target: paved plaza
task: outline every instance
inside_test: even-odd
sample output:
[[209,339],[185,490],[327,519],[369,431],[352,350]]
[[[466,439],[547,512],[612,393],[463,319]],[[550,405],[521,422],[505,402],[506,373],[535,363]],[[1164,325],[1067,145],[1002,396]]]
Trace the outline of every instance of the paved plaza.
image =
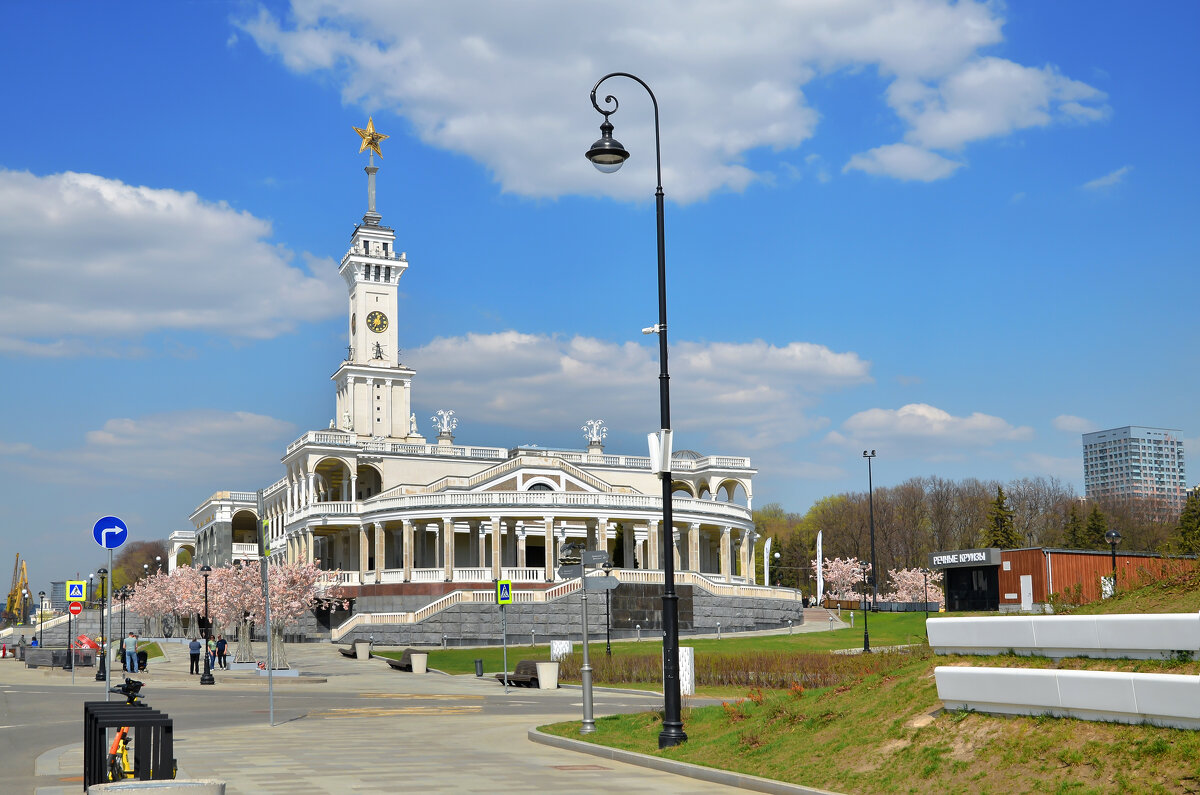
[[[187,656],[172,649],[172,660],[157,663],[144,675],[146,702],[172,717],[180,778],[213,778],[227,782],[227,793],[252,793],[449,792],[700,793],[734,791],[731,787],[531,742],[527,732],[538,725],[581,717],[581,692],[573,687],[550,691],[514,687],[507,696],[495,679],[438,674],[415,675],[393,671],[381,660],[359,661],[343,658],[330,644],[289,645],[292,664],[307,675],[299,679],[275,679],[275,727],[268,726],[266,682],[253,674],[216,672],[217,686],[202,688],[187,671]],[[82,792],[82,701],[102,698],[102,684],[94,681],[94,670],[80,669],[72,687],[69,674],[56,670],[32,670],[9,658],[0,662],[0,757],[4,791],[51,795]],[[596,690],[595,715],[648,710],[662,705],[660,695]]]

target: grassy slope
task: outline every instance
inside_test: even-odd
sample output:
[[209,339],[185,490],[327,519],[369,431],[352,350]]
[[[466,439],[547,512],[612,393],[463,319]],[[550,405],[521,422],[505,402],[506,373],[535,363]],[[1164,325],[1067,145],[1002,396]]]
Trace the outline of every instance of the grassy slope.
[[[590,741],[847,793],[939,791],[970,793],[1051,792],[1092,793],[1125,792],[1200,792],[1200,732],[1044,718],[1003,718],[964,713],[940,713],[932,671],[934,665],[998,665],[1078,668],[1200,674],[1200,663],[1028,659],[1009,657],[936,657],[925,649],[912,655],[896,655],[892,671],[873,675],[852,686],[793,694],[779,690],[719,707],[689,709],[683,718],[690,740],[680,748],[657,750],[661,716],[653,713],[599,719]],[[1087,613],[1192,612],[1200,605],[1200,572],[1171,578],[1079,610]],[[892,616],[882,615],[872,621],[872,646],[879,646],[874,628],[884,637]],[[543,728],[553,733],[579,738],[577,721]]]

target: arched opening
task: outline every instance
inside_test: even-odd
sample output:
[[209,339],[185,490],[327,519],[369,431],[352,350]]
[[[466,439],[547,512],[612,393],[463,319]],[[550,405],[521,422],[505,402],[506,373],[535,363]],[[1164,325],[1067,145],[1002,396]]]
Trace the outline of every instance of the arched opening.
[[258,522],[256,514],[249,510],[240,510],[233,515],[232,522],[232,543],[249,543],[258,544]]
[[749,502],[748,495],[744,485],[741,481],[734,479],[728,479],[721,482],[716,489],[717,500],[744,505]]
[[696,496],[694,484],[684,481],[672,481],[672,495],[683,496],[695,498]]
[[367,465],[359,465],[357,469],[357,478],[355,499],[364,500],[376,495],[382,491],[382,479],[380,473],[374,467]]
[[314,469],[316,475],[315,482],[316,498],[318,502],[343,501],[349,498],[349,470],[346,464],[338,458],[327,458],[320,461]]
[[553,484],[545,480],[536,480],[527,485],[526,490],[528,491],[551,492],[555,491]]

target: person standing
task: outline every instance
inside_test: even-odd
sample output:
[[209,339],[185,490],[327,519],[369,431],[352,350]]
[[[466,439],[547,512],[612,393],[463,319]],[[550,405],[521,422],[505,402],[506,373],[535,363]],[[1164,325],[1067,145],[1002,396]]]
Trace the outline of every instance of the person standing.
[[217,650],[217,645],[215,640],[210,635],[207,641],[208,667],[210,671],[215,669]]
[[133,632],[129,632],[127,638],[123,641],[124,651],[124,662],[126,671],[135,672],[139,671],[139,665],[137,653],[137,635]]
[[219,666],[222,670],[227,670],[227,641],[220,633],[217,637],[216,646],[217,657]]
[[189,644],[190,662],[190,674],[199,675],[200,656],[202,645],[200,639],[192,639]]

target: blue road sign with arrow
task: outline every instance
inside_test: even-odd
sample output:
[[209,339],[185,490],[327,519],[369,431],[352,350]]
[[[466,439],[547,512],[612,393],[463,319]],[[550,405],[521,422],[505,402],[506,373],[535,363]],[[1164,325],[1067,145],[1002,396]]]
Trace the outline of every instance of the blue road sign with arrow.
[[107,515],[96,522],[93,529],[93,537],[101,547],[111,550],[119,547],[126,541],[128,534],[128,529],[125,523],[117,517]]

